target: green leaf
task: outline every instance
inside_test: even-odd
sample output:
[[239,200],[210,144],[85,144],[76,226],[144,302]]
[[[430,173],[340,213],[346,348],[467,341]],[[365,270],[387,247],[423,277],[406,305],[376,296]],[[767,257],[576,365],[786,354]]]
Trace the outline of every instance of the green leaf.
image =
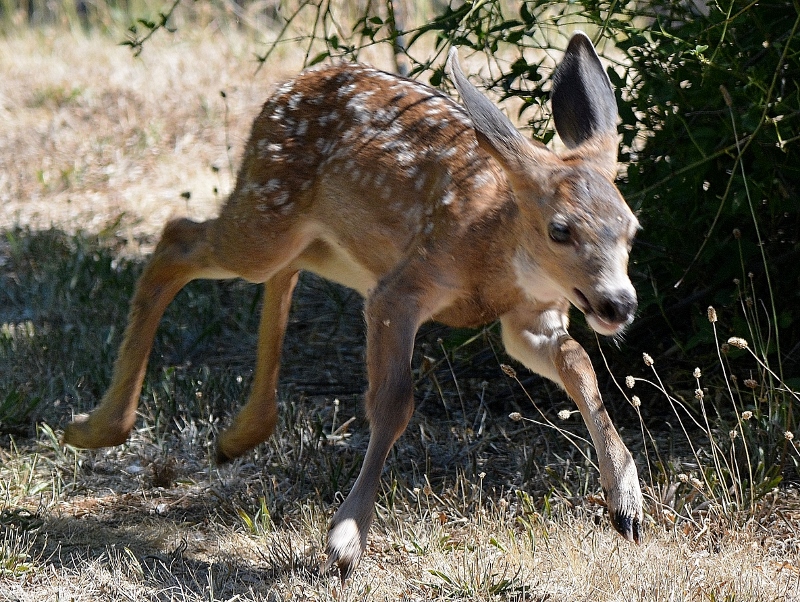
[[323,51],[318,54],[308,62],[307,66],[309,67],[320,63],[330,57],[330,51]]

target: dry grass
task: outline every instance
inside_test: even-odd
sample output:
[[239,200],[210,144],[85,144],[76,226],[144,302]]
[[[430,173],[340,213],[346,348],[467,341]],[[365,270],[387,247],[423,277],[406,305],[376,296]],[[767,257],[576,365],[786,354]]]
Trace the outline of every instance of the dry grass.
[[[663,514],[657,502],[671,483],[651,483],[645,545],[632,548],[613,533],[602,514],[595,471],[562,437],[532,423],[508,421],[509,409],[538,418],[515,382],[503,377],[489,343],[497,344],[496,332],[484,331],[476,353],[467,344],[450,372],[441,349],[463,348],[434,328],[422,334],[417,359],[419,410],[390,459],[366,558],[346,588],[320,570],[327,521],[351,482],[367,443],[358,392],[363,388],[358,302],[311,279],[299,292],[302,299],[324,297],[324,308],[304,300],[287,339],[287,362],[281,392],[283,414],[278,436],[229,468],[210,467],[209,451],[226,413],[244,396],[252,360],[251,322],[242,318],[239,332],[226,326],[194,363],[157,355],[139,426],[130,443],[115,449],[77,453],[59,448],[49,428],[1,440],[0,464],[0,600],[400,600],[800,600],[800,499],[791,488],[758,500],[757,520],[732,520],[701,507],[684,520]],[[97,233],[124,240],[137,263],[137,242],[146,249],[166,218],[178,213],[200,218],[212,215],[227,189],[250,123],[275,78],[295,72],[299,61],[291,56],[276,57],[255,77],[254,43],[233,32],[183,30],[175,38],[158,38],[138,60],[106,38],[30,32],[0,40],[0,120],[0,228],[8,235],[15,225]],[[53,425],[97,401],[94,389],[77,386],[69,402],[46,409]],[[569,405],[565,398],[535,380],[535,398],[550,416]],[[213,289],[216,300],[241,302],[253,294],[235,287]],[[197,289],[171,321],[190,314],[208,289]],[[21,349],[27,336],[16,322],[8,339]],[[637,426],[623,429],[623,437],[641,450]],[[64,383],[86,379],[86,364],[80,364]],[[38,374],[42,368],[12,363],[10,369]],[[112,349],[118,335],[102,330],[105,346]],[[10,262],[7,247],[0,247],[0,268]],[[576,419],[566,427],[584,433]],[[103,292],[97,304],[116,298]],[[347,428],[339,428],[352,416],[359,417]],[[87,302],[77,310],[92,313]]]
[[[794,600],[800,595],[796,550],[780,549],[785,543],[754,527],[735,529],[709,522],[702,530],[650,528],[644,546],[627,546],[591,509],[573,509],[568,501],[557,503],[546,516],[535,509],[538,503],[522,493],[498,492],[460,474],[435,489],[398,487],[394,492],[386,480],[366,559],[345,589],[335,576],[320,574],[326,520],[331,506],[312,490],[304,496],[291,496],[292,484],[276,482],[279,477],[247,461],[229,468],[209,470],[202,459],[204,434],[191,424],[175,433],[175,464],[142,431],[123,449],[65,455],[42,433],[37,447],[3,453],[3,475],[29,475],[38,492],[13,498],[16,504],[3,510],[4,550],[15,550],[16,558],[3,557],[0,569],[0,600],[72,599],[77,600],[273,600],[290,598],[320,600],[364,599],[577,600]],[[280,516],[264,516],[260,497],[283,497]],[[792,529],[799,515],[785,514],[782,532]],[[255,464],[268,464],[274,450],[266,449]],[[308,453],[331,454],[336,446]]]
[[[256,43],[234,33],[191,32],[191,28],[177,37],[158,36],[138,59],[111,38],[66,34],[55,31],[29,31],[0,41],[0,69],[4,75],[0,101],[3,132],[0,143],[0,200],[4,209],[0,222],[4,227],[17,224],[100,230],[120,218],[129,233],[153,235],[175,213],[202,218],[214,215],[224,192],[231,188],[231,164],[236,165],[251,122],[275,81],[297,71],[301,63],[282,55],[256,75]],[[192,196],[188,201],[180,195],[188,191]]]

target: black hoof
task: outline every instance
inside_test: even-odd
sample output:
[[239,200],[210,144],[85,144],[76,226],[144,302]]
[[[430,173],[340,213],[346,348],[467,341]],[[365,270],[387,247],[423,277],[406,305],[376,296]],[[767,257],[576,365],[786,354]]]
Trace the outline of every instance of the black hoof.
[[635,542],[637,544],[641,544],[641,523],[639,518],[625,515],[621,515],[611,514],[611,520],[612,524],[616,531],[622,535],[626,540]]

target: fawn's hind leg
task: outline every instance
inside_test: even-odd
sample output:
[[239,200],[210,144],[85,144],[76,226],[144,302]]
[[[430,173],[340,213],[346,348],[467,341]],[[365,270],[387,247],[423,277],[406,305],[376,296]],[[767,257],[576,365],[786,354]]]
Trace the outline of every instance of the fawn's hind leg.
[[276,393],[282,344],[290,310],[292,296],[298,277],[298,271],[290,268],[277,273],[265,285],[265,293],[260,324],[256,367],[250,396],[245,406],[240,410],[230,427],[221,434],[217,449],[217,461],[222,462],[230,460],[239,456],[268,438],[273,432],[277,419]]
[[100,404],[90,415],[77,417],[64,431],[63,442],[77,447],[94,448],[121,444],[126,440],[133,425],[147,363],[157,327],[165,309],[177,293],[191,280],[199,278],[230,278],[236,275],[218,266],[214,259],[214,252],[208,236],[215,220],[199,223],[186,219],[178,219],[167,224],[153,255],[137,283],[128,318],[128,323],[115,365],[111,384]]

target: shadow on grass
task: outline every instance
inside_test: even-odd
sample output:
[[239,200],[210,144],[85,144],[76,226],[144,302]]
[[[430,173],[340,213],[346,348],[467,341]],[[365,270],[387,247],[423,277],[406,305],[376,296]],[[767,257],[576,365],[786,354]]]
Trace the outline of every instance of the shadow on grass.
[[[150,498],[140,493],[88,498],[82,504],[76,501],[70,507],[71,515],[52,512],[42,518],[19,511],[4,511],[0,516],[2,529],[27,533],[27,557],[35,559],[40,572],[65,575],[93,573],[92,578],[113,581],[106,588],[106,594],[114,596],[113,578],[121,579],[117,585],[123,591],[123,582],[136,584],[136,590],[152,592],[145,599],[172,599],[177,592],[207,599],[209,594],[230,596],[239,593],[269,593],[275,584],[290,575],[310,583],[326,576],[321,571],[320,559],[312,545],[304,542],[292,526],[275,526],[267,536],[252,537],[233,527],[234,516],[225,516],[208,501],[208,496],[198,492],[194,495],[163,495]],[[208,525],[210,516],[214,518],[214,527]]]

